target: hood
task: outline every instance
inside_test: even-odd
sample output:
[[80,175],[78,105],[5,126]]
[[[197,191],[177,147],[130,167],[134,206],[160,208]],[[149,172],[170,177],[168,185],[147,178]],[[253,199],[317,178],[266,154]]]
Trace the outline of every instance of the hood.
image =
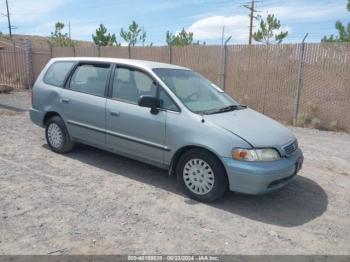
[[289,143],[296,139],[293,133],[288,129],[274,120],[266,116],[251,109],[247,108],[248,109],[237,110],[223,113],[208,115],[204,116],[205,120],[210,122],[244,139],[254,147],[280,147]]

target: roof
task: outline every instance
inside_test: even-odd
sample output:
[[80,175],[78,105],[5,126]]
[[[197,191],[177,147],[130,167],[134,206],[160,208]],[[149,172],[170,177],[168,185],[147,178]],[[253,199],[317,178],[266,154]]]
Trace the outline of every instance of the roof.
[[100,57],[62,57],[60,58],[55,58],[52,60],[57,61],[63,61],[67,60],[72,61],[85,61],[104,62],[108,62],[122,64],[134,66],[149,69],[160,68],[179,69],[186,70],[190,70],[187,68],[171,64],[163,63],[152,61],[143,60],[129,59],[110,58]]

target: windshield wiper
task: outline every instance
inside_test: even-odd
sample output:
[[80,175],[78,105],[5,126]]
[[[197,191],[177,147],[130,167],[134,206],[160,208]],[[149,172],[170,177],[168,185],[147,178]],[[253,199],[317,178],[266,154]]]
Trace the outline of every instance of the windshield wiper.
[[240,105],[232,105],[228,106],[218,109],[219,112],[224,112],[233,111],[241,108]]
[[201,112],[204,114],[214,114],[218,113],[227,112],[231,111],[238,110],[245,108],[246,108],[246,106],[240,105],[232,105],[224,107],[223,107],[219,109],[209,110]]

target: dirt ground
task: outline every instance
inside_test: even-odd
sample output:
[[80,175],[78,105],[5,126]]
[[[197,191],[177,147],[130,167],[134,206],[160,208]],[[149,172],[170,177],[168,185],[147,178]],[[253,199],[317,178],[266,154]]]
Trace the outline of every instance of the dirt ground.
[[45,142],[43,130],[30,122],[27,110],[31,101],[27,93],[20,92],[9,95],[0,95],[0,254],[201,254],[350,254],[350,135],[299,128],[293,128],[305,156],[304,166],[300,174],[290,185],[272,194],[260,196],[249,196],[230,192],[214,204],[202,204],[185,197],[173,177],[169,177],[165,171],[119,156],[86,146],[80,146],[67,155],[59,155],[50,151]]

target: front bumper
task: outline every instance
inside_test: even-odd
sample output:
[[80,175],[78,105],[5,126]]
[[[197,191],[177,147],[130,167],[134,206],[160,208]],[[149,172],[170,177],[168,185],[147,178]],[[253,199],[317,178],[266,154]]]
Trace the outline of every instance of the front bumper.
[[301,150],[297,148],[297,151],[291,156],[287,158],[281,158],[280,160],[268,162],[256,162],[238,161],[231,158],[221,158],[224,164],[228,175],[229,185],[230,190],[232,191],[250,194],[261,194],[271,192],[284,186],[290,182],[301,168],[303,161],[303,155]]

